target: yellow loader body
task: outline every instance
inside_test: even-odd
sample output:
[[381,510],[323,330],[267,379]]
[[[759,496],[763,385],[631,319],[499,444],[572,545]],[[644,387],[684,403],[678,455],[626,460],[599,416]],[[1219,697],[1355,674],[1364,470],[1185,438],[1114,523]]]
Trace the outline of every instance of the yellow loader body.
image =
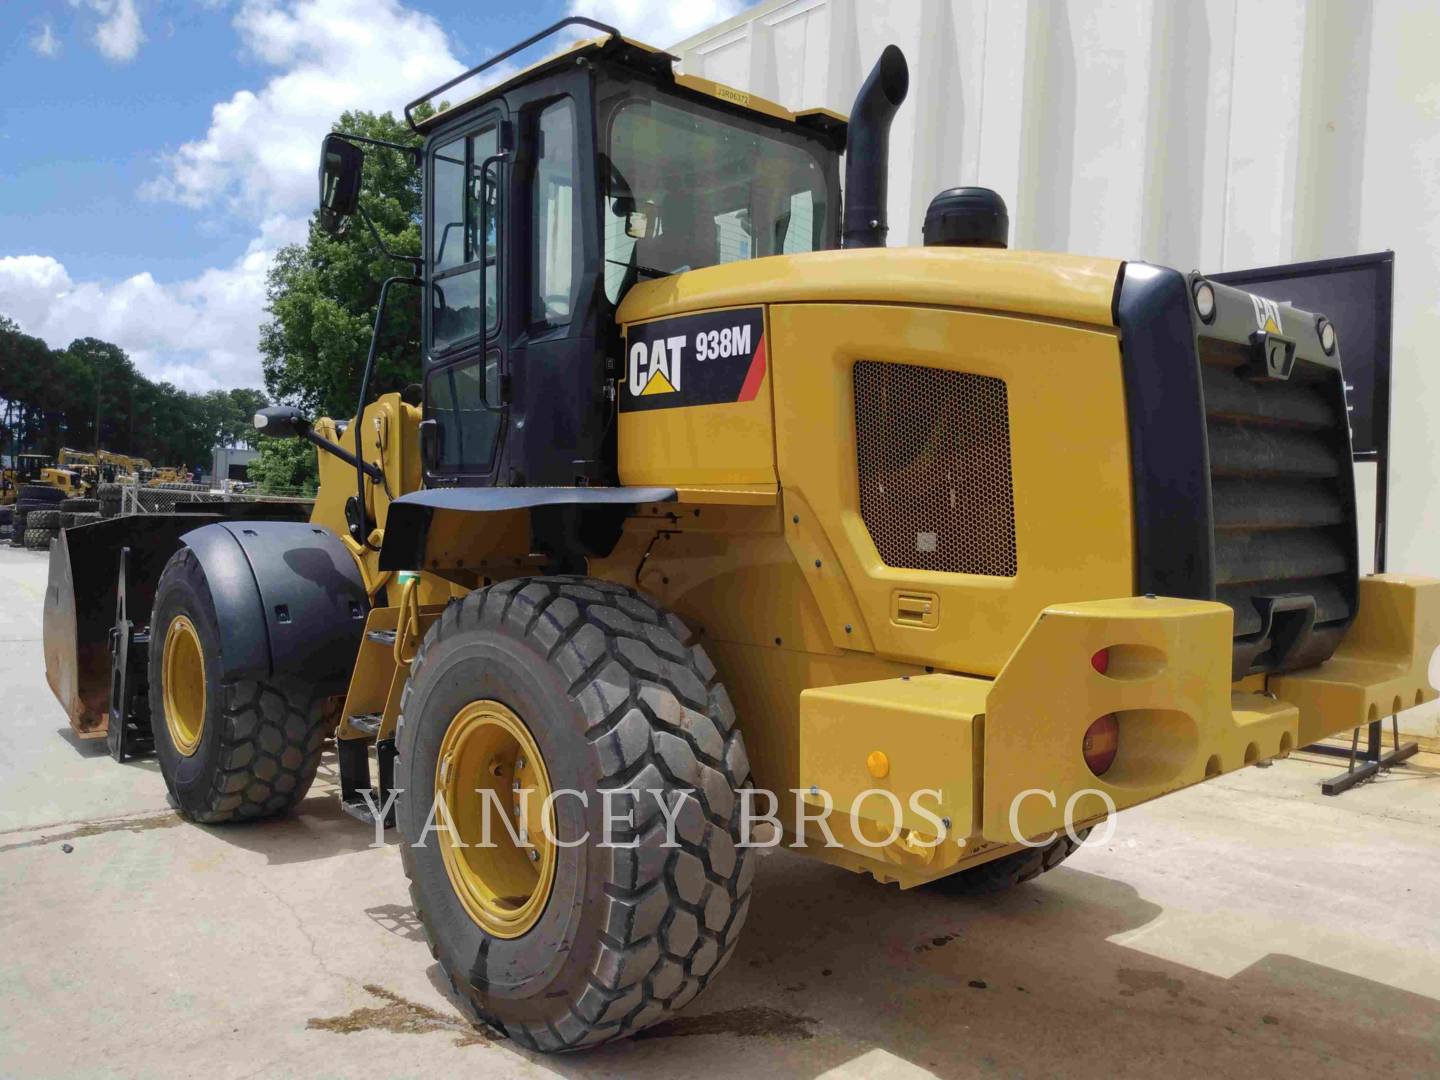
[[[861,820],[900,837],[880,852],[837,830],[843,851],[810,846],[811,853],[911,885],[1063,827],[1067,801],[1076,823],[1188,786],[1436,697],[1427,669],[1440,637],[1440,582],[1398,575],[1363,578],[1357,619],[1332,659],[1312,669],[1235,680],[1232,671],[1233,611],[1222,602],[1135,596],[1131,471],[1119,331],[1112,317],[1118,262],[1069,256],[984,250],[888,249],[781,257],[712,268],[638,285],[619,311],[631,346],[646,326],[682,317],[763,310],[763,372],[748,399],[685,405],[686,383],[707,360],[684,357],[672,407],[620,408],[618,439],[622,482],[675,485],[679,503],[643,507],[610,558],[592,562],[592,573],[638,585],[699,627],[735,701],[759,787],[844,800],[872,788],[891,790],[905,811],[874,795],[862,804]],[[861,512],[865,424],[856,366],[879,361],[966,380],[967,407],[1003,411],[1015,550],[959,553],[988,572],[950,572],[889,566]],[[1102,780],[1081,755],[1086,727],[1106,713],[1119,719],[1120,753]],[[952,844],[920,849],[912,835],[926,824],[907,810],[912,793],[937,789]],[[887,414],[893,438],[906,438],[904,406]],[[629,360],[653,378],[653,355],[643,347]],[[1112,657],[1106,675],[1090,664],[1101,649]],[[780,817],[793,834],[795,809],[781,800]],[[869,766],[879,753],[890,765],[882,776]],[[996,543],[978,526],[977,544]]]

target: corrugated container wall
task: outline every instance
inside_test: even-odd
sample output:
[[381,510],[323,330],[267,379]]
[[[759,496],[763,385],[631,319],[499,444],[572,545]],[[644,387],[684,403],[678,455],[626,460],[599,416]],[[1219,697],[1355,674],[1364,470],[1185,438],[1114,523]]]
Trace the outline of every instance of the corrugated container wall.
[[[918,245],[924,209],[935,192],[961,183],[996,188],[1010,208],[1013,247],[1151,260],[1186,270],[1218,271],[1390,249],[1397,252],[1389,569],[1440,574],[1440,426],[1429,423],[1440,405],[1440,120],[1440,5],[1424,0],[920,0],[772,0],[674,46],[684,69],[798,108],[823,105],[846,112],[864,76],[887,42],[901,46],[911,65],[911,96],[896,118],[891,140],[890,243]],[[1374,468],[1362,464],[1357,477],[1362,505],[1362,568],[1369,568],[1368,530],[1373,522]],[[1440,735],[1439,709],[1409,716],[1412,729]]]

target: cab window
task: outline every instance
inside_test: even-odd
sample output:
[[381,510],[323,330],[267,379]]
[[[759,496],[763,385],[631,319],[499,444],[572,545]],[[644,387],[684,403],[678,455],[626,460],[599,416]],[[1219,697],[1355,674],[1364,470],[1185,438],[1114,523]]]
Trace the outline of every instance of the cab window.
[[680,99],[660,100],[653,97],[623,97],[610,112],[603,160],[605,291],[612,303],[635,281],[744,259],[812,251],[826,247],[826,231],[834,217],[823,160],[799,138],[745,118]]
[[568,98],[545,107],[539,116],[537,126],[537,164],[534,191],[533,223],[534,235],[534,287],[531,316],[534,322],[556,325],[570,321],[573,303],[573,244],[574,238],[576,173],[574,104]]
[[[497,134],[493,125],[476,134],[455,139],[437,148],[432,159],[432,226],[430,258],[431,352],[438,354],[479,336],[482,328],[492,332],[498,321],[498,221],[501,210],[497,167],[492,163],[487,175],[481,175],[486,160],[496,152]],[[482,274],[484,314],[481,318]],[[489,212],[482,216],[482,204]]]

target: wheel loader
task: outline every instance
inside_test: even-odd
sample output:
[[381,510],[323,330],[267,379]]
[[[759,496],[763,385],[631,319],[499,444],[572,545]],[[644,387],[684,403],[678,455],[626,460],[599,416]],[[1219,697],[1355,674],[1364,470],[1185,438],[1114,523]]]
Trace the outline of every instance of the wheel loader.
[[[175,806],[197,823],[241,823],[295,810],[333,748],[343,805],[377,828],[394,824],[414,904],[432,951],[475,1017],[531,1049],[567,1051],[630,1035],[682,1008],[715,978],[740,939],[760,845],[775,843],[882,882],[960,891],[1016,884],[1054,867],[1114,813],[1435,698],[1431,664],[1440,636],[1440,580],[1359,573],[1351,450],[1338,333],[1325,317],[1147,262],[1009,249],[1005,204],[983,188],[941,192],[925,214],[923,247],[886,247],[887,129],[909,86],[904,56],[886,47],[846,118],[822,108],[799,112],[675,69],[675,58],[586,19],[569,18],[408,105],[424,187],[423,250],[382,285],[376,332],[391,289],[413,290],[424,324],[415,388],[370,397],[373,342],[351,419],[310,418],[280,405],[256,415],[260,434],[314,443],[322,482],[308,521],[262,506],[113,520],[68,530],[53,550],[44,630],[48,679],[81,736],[107,737],[117,757],[152,742]],[[321,148],[319,225],[332,231],[369,226],[359,196],[366,139],[337,132]],[[597,32],[464,102],[431,114],[423,106],[550,35]]]

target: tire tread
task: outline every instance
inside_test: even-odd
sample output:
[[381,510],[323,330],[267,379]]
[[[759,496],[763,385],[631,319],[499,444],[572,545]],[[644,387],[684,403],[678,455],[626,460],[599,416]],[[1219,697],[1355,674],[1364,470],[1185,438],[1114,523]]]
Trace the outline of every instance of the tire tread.
[[[739,847],[739,806],[733,791],[750,783],[749,766],[730,700],[702,646],[684,622],[632,589],[590,578],[568,575],[506,580],[454,602],[432,626],[418,652],[402,698],[400,724],[405,725],[412,689],[437,643],[478,626],[525,639],[569,681],[569,694],[585,714],[584,738],[599,751],[600,787],[694,788],[677,816],[676,849],[664,849],[665,822],[657,807],[635,815],[636,849],[613,848],[609,879],[601,891],[607,907],[598,951],[582,992],[548,1020],[506,1024],[486,1012],[482,993],[460,972],[445,969],[451,985],[475,1021],[499,1029],[520,1044],[542,1052],[570,1051],[634,1033],[684,1006],[709,984],[732,952],[748,908],[754,851]],[[410,893],[433,956],[445,963],[413,877]],[[608,739],[617,744],[614,754],[602,749]]]

